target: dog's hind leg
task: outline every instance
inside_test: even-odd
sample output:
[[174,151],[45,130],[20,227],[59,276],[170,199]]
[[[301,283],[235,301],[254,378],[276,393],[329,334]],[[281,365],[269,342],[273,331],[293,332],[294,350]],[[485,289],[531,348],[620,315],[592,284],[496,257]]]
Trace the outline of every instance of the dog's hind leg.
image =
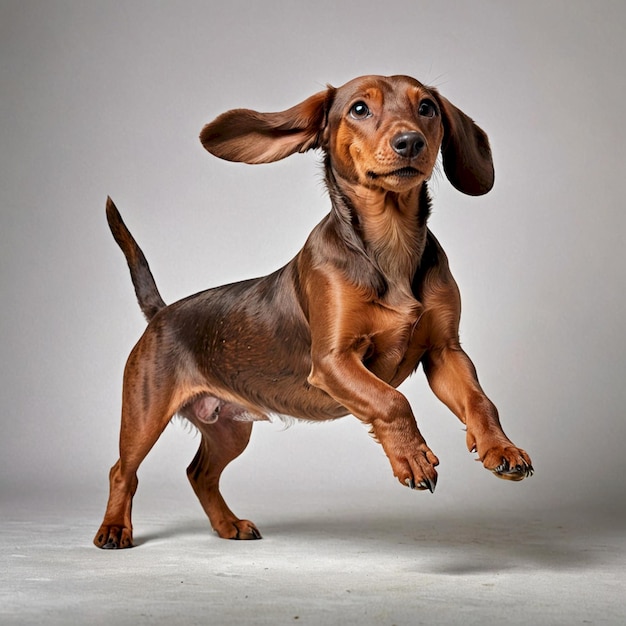
[[234,420],[242,410],[238,407],[226,403],[221,406],[216,420],[208,423],[196,419],[192,420],[202,434],[202,439],[198,450],[193,460],[187,469],[187,476],[213,528],[221,538],[232,539],[261,539],[261,534],[252,522],[240,519],[229,509],[219,490],[219,479],[225,467],[242,453],[248,445],[252,428],[252,422]]
[[128,415],[133,409],[123,408],[122,415],[122,433],[126,430],[130,435],[122,436],[120,443],[120,458],[112,468],[109,475],[110,487],[109,499],[103,521],[94,539],[96,547],[107,549],[127,548],[133,546],[131,513],[132,509],[132,499],[136,491],[138,482],[137,471],[139,466],[167,425],[171,416],[163,413],[145,418],[142,427],[138,429],[132,428],[125,429],[124,425],[131,421]]
[[94,543],[97,547],[108,549],[127,548],[133,546],[131,513],[132,507],[132,500],[138,485],[137,472],[139,466],[165,429],[176,409],[175,386],[172,374],[165,373],[163,369],[150,365],[143,367],[148,360],[142,357],[149,348],[150,341],[145,339],[139,343],[131,354],[127,364],[124,383],[120,437],[120,458],[110,471],[110,494],[103,522],[95,536]]

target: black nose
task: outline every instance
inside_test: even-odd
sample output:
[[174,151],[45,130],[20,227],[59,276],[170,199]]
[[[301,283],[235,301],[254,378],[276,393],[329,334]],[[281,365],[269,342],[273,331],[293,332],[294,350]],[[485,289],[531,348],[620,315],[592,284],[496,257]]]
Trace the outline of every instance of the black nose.
[[408,131],[395,135],[391,140],[391,147],[396,153],[403,157],[410,158],[414,158],[422,151],[426,144],[426,141],[424,137],[421,133],[414,131]]

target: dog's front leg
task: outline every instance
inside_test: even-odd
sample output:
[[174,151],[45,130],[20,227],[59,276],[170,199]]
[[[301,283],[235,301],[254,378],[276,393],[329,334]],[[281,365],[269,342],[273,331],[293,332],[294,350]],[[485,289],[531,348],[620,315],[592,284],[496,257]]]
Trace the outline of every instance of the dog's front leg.
[[309,382],[327,393],[361,421],[371,426],[371,433],[382,446],[390,461],[394,474],[400,482],[414,489],[434,491],[437,480],[436,466],[440,462],[427,445],[419,430],[407,399],[399,392],[385,383],[365,368],[357,351],[339,352],[332,351],[322,356],[318,353],[314,357]]
[[467,427],[467,446],[470,451],[476,451],[484,466],[500,478],[511,480],[521,480],[533,473],[532,463],[527,453],[513,444],[503,431],[496,408],[480,387],[474,365],[467,355],[455,341],[449,345],[430,351],[423,359],[424,369],[430,385],[436,395]]
[[373,342],[372,338],[381,329],[376,307],[363,298],[363,293],[331,272],[323,274],[309,275],[307,281],[308,313],[311,336],[311,354],[312,366],[308,381],[312,385],[324,391],[349,412],[369,426],[373,435],[382,446],[391,463],[394,474],[401,483],[415,489],[427,489],[432,492],[436,484],[438,459],[428,447],[418,428],[409,403],[403,395],[372,372],[364,364],[365,357]]

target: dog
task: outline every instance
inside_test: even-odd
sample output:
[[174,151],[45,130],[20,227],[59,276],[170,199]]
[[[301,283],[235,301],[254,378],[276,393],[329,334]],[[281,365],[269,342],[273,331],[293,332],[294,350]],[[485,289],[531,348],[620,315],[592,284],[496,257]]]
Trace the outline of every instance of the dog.
[[460,295],[442,247],[426,225],[432,205],[427,187],[441,151],[443,171],[452,185],[462,193],[477,196],[489,192],[495,180],[488,136],[465,114],[437,91],[408,76],[363,76],[337,88],[329,87],[283,112],[261,113],[246,109],[229,110],[204,127],[199,138],[207,151],[224,160],[254,164],[273,162],[298,152],[321,149],[331,211],[314,229],[295,258],[271,275],[210,289],[166,306],[160,295],[147,262],[110,198],[106,202],[110,229],[126,257],[141,310],[150,323],[129,356],[124,373],[119,459],[110,472],[110,494],[104,520],[93,542],[106,550],[133,546],[131,510],[139,466],[175,414],[185,417],[202,433],[199,448],[186,473],[215,532],[224,539],[261,539],[255,523],[237,517],[228,507],[218,488],[222,470],[246,449],[254,422],[282,415],[310,421],[332,420],[351,414],[370,427],[372,436],[381,444],[400,483],[412,489],[435,491],[438,460],[421,435],[408,400],[396,388],[421,365],[434,394],[465,424],[467,448],[499,478],[518,481],[534,473],[528,453],[514,445],[503,432],[496,407],[481,390],[474,365],[459,344]]

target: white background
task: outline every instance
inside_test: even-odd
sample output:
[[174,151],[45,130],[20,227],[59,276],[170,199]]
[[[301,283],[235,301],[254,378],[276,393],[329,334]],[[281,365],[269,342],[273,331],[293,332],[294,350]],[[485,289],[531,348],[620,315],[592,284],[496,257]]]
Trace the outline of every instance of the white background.
[[[244,2],[24,2],[0,2],[0,194],[1,378],[0,495],[61,498],[80,489],[82,505],[104,511],[108,469],[116,459],[122,371],[126,356],[144,328],[123,257],[109,234],[104,216],[105,197],[110,193],[146,253],[164,298],[170,302],[204,288],[270,272],[290,260],[329,207],[317,154],[296,155],[274,165],[252,166],[222,162],[205,152],[196,137],[204,124],[231,107],[284,110],[324,87],[367,73],[409,74],[435,87],[478,122],[491,138],[496,170],[496,188],[482,199],[462,196],[441,176],[433,183],[434,211],[430,226],[445,247],[463,296],[462,339],[510,437],[532,455],[537,475],[517,485],[494,479],[467,453],[460,423],[433,398],[420,372],[402,387],[413,404],[422,433],[442,462],[436,495],[413,493],[397,484],[381,449],[353,417],[325,425],[256,425],[250,448],[225,473],[226,497],[248,516],[247,498],[277,503],[294,492],[323,503],[331,491],[375,510],[381,501],[392,510],[395,502],[424,511],[445,507],[535,509],[560,507],[620,513],[625,499],[625,312],[626,236],[623,186],[625,177],[626,9],[621,1],[477,2],[386,1]],[[142,484],[165,492],[189,489],[183,472],[199,441],[175,421],[141,469]]]

